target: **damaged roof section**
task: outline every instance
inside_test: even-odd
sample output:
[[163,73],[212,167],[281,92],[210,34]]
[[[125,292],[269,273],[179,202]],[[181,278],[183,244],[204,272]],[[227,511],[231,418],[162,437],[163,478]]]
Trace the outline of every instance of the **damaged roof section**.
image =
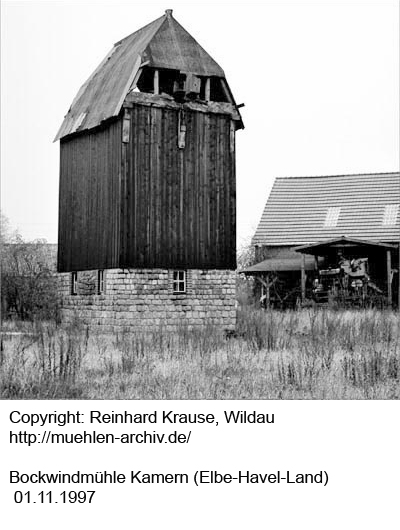
[[185,74],[192,74],[212,79],[220,78],[223,87],[234,104],[233,98],[225,81],[225,75],[223,70],[197,42],[172,16],[172,10],[167,10],[164,15],[115,44],[110,52],[80,89],[73,102],[56,136],[55,141],[71,134],[99,126],[103,121],[118,115],[129,91],[135,87],[140,75],[142,68],[156,68],[173,70]]

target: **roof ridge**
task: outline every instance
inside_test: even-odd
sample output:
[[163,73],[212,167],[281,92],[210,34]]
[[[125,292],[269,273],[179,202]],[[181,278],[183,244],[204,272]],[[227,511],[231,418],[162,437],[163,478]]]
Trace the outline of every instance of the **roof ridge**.
[[[150,26],[154,25],[158,25],[156,24],[159,23],[161,28],[161,20],[166,18],[166,14],[165,14],[150,22],[144,26],[131,33],[125,37],[114,43],[114,46],[118,46],[123,42],[132,37],[142,32],[147,29],[148,30]],[[160,29],[158,27],[155,33]]]
[[[175,25],[180,28],[180,30],[186,33],[194,42],[196,46],[200,49],[202,53],[206,56],[220,69],[222,74],[223,74],[222,77],[225,77],[225,73],[221,66],[219,64],[205,49],[197,40],[197,39],[190,34],[186,28],[182,26],[182,24],[171,15],[170,17],[166,17],[169,21],[173,20]],[[175,32],[175,27],[174,30]]]
[[387,175],[400,175],[400,171],[395,171],[391,172],[382,172],[360,173],[339,174],[327,175],[300,175],[286,176],[276,177],[275,180],[290,179],[295,179],[318,178],[324,178],[343,177],[364,176]]

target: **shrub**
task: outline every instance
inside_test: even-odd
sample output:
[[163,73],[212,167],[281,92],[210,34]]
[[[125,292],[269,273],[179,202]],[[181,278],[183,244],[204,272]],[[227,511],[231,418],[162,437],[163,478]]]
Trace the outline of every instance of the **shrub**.
[[245,306],[254,305],[256,301],[254,293],[254,278],[239,273],[254,263],[254,248],[248,240],[238,248],[237,257],[237,268],[238,272],[236,276],[236,298],[239,306]]
[[1,299],[3,312],[7,317],[14,316],[22,320],[31,320],[38,319],[59,321],[59,301],[56,278],[54,274],[54,257],[49,246],[44,239],[28,243],[23,241],[20,235],[16,235],[9,242],[3,245],[1,275]]

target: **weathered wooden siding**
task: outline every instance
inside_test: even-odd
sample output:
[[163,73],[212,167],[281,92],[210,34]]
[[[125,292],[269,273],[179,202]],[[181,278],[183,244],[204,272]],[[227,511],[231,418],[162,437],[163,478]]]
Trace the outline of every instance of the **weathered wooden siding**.
[[122,143],[122,118],[101,130],[86,133],[61,141],[58,269],[60,272],[120,267],[129,268],[173,268],[236,269],[236,209],[234,125],[229,115],[185,110],[184,119],[186,126],[185,148],[178,149],[178,110],[133,104],[128,110],[130,121],[130,143]]
[[58,268],[60,272],[118,267],[119,255],[119,236],[121,149],[121,120],[101,130],[97,130],[61,141],[60,152],[59,233]]
[[130,139],[128,144],[123,144],[122,167],[123,180],[122,189],[120,267],[172,267],[232,269],[236,268],[236,218],[234,132],[230,116],[185,110],[184,120],[186,124],[185,149],[178,149],[178,130],[179,110],[133,104],[127,111],[130,117]]

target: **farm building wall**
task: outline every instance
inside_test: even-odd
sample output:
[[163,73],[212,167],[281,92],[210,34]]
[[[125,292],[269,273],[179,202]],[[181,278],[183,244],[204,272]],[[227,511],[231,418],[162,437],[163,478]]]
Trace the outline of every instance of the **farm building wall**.
[[227,330],[234,330],[236,321],[235,300],[235,272],[227,270],[207,270],[191,269],[187,270],[186,293],[173,293],[173,271],[166,269],[109,269],[104,272],[104,293],[97,294],[97,271],[81,271],[77,273],[77,295],[71,294],[71,273],[60,274],[60,291],[62,295],[62,313],[64,321],[70,321],[77,317],[94,330],[113,332],[127,330],[156,330],[162,328],[173,331],[184,325],[191,327],[203,327],[209,323]]

